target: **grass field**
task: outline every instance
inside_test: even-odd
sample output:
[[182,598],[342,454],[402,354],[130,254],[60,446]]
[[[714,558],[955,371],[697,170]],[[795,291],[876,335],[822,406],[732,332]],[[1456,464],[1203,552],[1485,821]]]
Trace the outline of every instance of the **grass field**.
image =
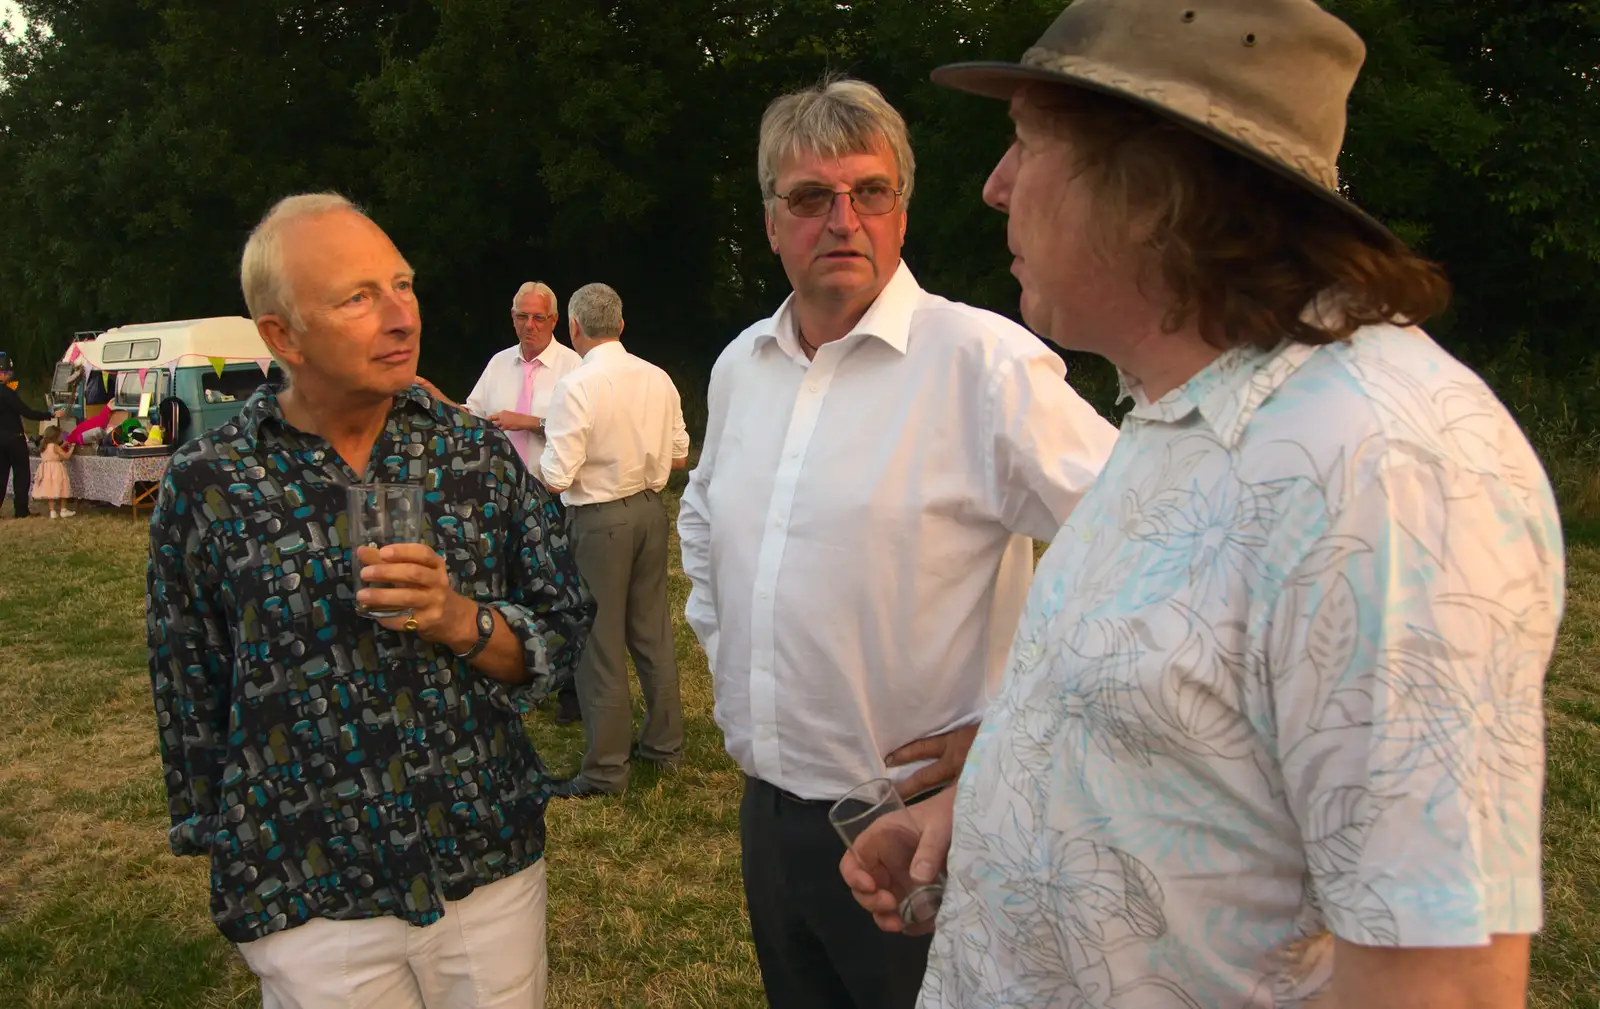
[[[143,624],[145,527],[126,516],[101,512],[61,522],[0,520],[0,1007],[104,1008],[257,1006],[252,977],[207,920],[206,866],[199,860],[172,858],[165,845],[166,818],[150,708]],[[551,1007],[735,1007],[764,1005],[742,908],[737,845],[738,775],[721,751],[705,662],[687,627],[677,629],[688,733],[687,766],[670,776],[639,770],[625,798],[553,804],[549,818]],[[1591,527],[1569,553],[1569,612],[1549,684],[1549,780],[1546,823],[1547,928],[1535,946],[1535,1007],[1600,1007],[1600,548]],[[558,728],[541,716],[530,724],[539,749],[556,770],[574,766],[582,746],[580,730]],[[674,610],[680,613],[687,585],[674,564]]]

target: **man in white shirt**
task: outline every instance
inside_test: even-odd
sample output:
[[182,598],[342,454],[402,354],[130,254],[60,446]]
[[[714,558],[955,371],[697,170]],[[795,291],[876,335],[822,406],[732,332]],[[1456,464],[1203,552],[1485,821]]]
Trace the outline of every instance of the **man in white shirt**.
[[722,354],[711,375],[707,438],[679,511],[683,562],[693,587],[686,613],[712,664],[717,716],[728,750],[747,775],[741,818],[745,889],[767,996],[774,1009],[911,1007],[924,972],[928,940],[880,933],[838,876],[842,845],[826,821],[829,805],[859,783],[890,773],[907,796],[956,777],[1017,624],[1031,574],[1031,538],[1050,540],[1099,471],[1113,444],[1115,431],[1070,389],[1059,356],[1008,319],[924,292],[900,258],[914,167],[904,122],[876,89],[859,81],[839,80],[774,101],[763,120],[758,160],[770,241],[795,290],[777,313],[745,330]]
[[[580,365],[580,355],[553,338],[559,315],[557,300],[551,288],[541,282],[522,283],[513,299],[511,314],[518,343],[493,355],[462,407],[472,414],[487,419],[506,432],[530,472],[536,475],[545,443],[543,425],[557,381]],[[436,398],[443,398],[428,383],[422,382]]]
[[[536,476],[545,443],[543,424],[557,381],[580,365],[580,355],[553,338],[559,315],[557,300],[552,289],[540,281],[523,282],[513,297],[511,315],[518,343],[493,355],[464,404],[455,404],[424,378],[417,379],[433,396],[483,418],[505,431],[528,470]],[[557,691],[557,724],[569,724],[580,720],[575,684],[568,682]]]
[[672,470],[687,467],[689,442],[677,389],[663,370],[627,352],[620,341],[623,325],[621,297],[606,284],[587,284],[569,299],[569,330],[583,363],[555,387],[545,425],[547,443],[539,463],[543,482],[567,504],[578,568],[598,605],[596,622],[575,676],[587,738],[581,772],[554,785],[553,795],[574,797],[621,793],[627,787],[632,717],[625,658],[631,653],[646,707],[635,753],[656,766],[674,767],[682,760],[683,724],[667,590],[668,523],[660,495]]

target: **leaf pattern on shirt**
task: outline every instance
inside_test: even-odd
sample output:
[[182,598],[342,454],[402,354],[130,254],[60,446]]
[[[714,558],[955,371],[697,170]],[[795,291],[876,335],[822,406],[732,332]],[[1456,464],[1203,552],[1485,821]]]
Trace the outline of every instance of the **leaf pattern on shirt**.
[[1532,449],[1481,382],[1419,331],[1375,326],[1342,345],[1230,351],[1183,388],[1129,413],[1111,461],[1040,563],[1001,689],[986,715],[958,787],[947,891],[922,996],[923,1007],[1025,1005],[1037,1009],[1167,1006],[1284,1009],[1314,1001],[1331,975],[1331,935],[1370,945],[1464,945],[1539,927],[1539,835],[1543,756],[1542,681],[1562,609],[1562,553],[1555,504]]

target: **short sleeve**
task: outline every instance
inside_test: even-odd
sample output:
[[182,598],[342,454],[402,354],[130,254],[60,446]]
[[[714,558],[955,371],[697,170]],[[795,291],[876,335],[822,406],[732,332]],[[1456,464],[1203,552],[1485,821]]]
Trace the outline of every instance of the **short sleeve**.
[[1290,810],[1299,824],[1309,877],[1330,929],[1344,940],[1374,947],[1482,946],[1495,934],[1531,933],[1541,926],[1540,821],[1544,766],[1542,687],[1563,605],[1561,544],[1552,508],[1484,474],[1461,472],[1442,462],[1410,460],[1390,466],[1331,509],[1325,529],[1289,572],[1269,615],[1267,662],[1278,748]]

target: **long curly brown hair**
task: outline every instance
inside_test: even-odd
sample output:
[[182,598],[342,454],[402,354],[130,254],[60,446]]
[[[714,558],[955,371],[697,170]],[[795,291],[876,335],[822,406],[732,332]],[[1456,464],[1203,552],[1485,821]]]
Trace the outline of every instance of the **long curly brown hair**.
[[[1165,326],[1174,331],[1196,318],[1205,340],[1222,348],[1247,343],[1270,348],[1286,338],[1315,346],[1345,339],[1362,326],[1381,323],[1416,325],[1445,311],[1452,293],[1443,271],[1398,240],[1259,165],[1159,115],[1118,100],[1077,89],[1034,86],[1026,95],[1027,104],[1044,113],[1043,122],[1069,139],[1083,177],[1094,193],[1093,240],[1102,252],[1129,241],[1141,241],[1150,252],[1173,302]],[[1306,312],[1324,294],[1336,297],[1338,311]]]

